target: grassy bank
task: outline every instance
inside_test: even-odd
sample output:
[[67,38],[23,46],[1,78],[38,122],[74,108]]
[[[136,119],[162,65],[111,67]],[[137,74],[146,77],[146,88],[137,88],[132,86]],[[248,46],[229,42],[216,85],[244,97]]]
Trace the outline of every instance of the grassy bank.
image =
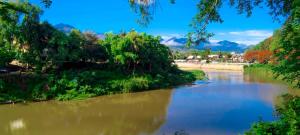
[[269,76],[273,76],[272,67],[273,66],[262,64],[253,64],[255,65],[245,66],[244,68],[244,72],[247,73],[252,73],[261,74]]
[[248,66],[246,66],[244,68],[244,74],[247,75],[251,75],[251,77],[252,81],[257,82],[273,83],[284,83],[283,81],[275,77],[274,72],[273,74],[272,67],[270,65],[256,64]]
[[195,76],[196,80],[206,80],[207,78],[204,71],[200,70],[183,70],[190,73],[191,73]]
[[55,99],[58,100],[64,100],[83,99],[96,96],[120,93],[124,93],[141,91],[161,88],[165,88],[188,83],[195,81],[197,79],[204,79],[205,75],[203,71],[182,71],[175,68],[172,72],[156,74],[154,75],[142,73],[138,74],[127,74],[117,71],[89,70],[79,71],[71,70],[65,71],[59,74],[49,74],[43,77],[36,74],[25,74],[21,75],[17,74],[13,75],[2,76],[0,80],[0,102],[4,103],[8,103],[24,101],[39,101]]
[[277,74],[273,71],[274,67],[274,66],[266,64],[252,64],[254,65],[246,66],[244,68],[244,73],[247,74],[253,74],[255,75],[253,79],[257,79],[261,81],[269,82],[273,82],[282,83],[288,86],[293,88],[297,88],[298,87],[297,85],[299,80],[295,79],[294,80],[293,82],[289,82],[285,81],[284,76],[279,74]]

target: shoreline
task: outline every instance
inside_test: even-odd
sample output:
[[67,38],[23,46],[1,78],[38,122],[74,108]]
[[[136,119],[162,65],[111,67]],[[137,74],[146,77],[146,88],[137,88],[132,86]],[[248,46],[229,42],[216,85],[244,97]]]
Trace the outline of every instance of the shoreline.
[[228,71],[233,72],[231,71],[243,72],[244,70],[244,66],[248,64],[240,63],[236,63],[238,64],[232,63],[211,63],[207,64],[195,63],[175,63],[178,67],[179,68],[183,70],[195,70],[212,71]]
[[[102,84],[98,86],[99,85],[88,84],[90,83],[84,84],[77,83],[82,80],[76,81],[76,86],[73,87],[76,88],[81,85],[88,85],[91,90],[86,93],[80,93],[82,90],[70,90],[69,86],[64,89],[65,93],[60,94],[54,93],[53,94],[47,90],[41,90],[39,94],[43,96],[44,95],[48,96],[40,98],[37,96],[32,96],[34,91],[30,90],[26,93],[27,97],[20,97],[20,95],[12,95],[15,93],[5,93],[0,96],[0,105],[5,104],[13,104],[25,102],[38,102],[52,100],[66,101],[73,100],[82,100],[95,97],[106,95],[126,93],[132,93],[151,90],[170,88],[176,87],[182,85],[188,84],[193,82],[196,80],[200,80],[205,78],[205,73],[201,71],[180,71],[178,68],[179,74],[172,74],[172,77],[166,76],[167,75],[161,76],[165,79],[161,79],[157,82],[155,78],[151,77],[147,77],[147,74],[142,75],[138,76],[126,76],[126,75],[116,78],[111,78],[101,80],[111,82],[111,83]],[[92,89],[100,88],[104,87],[105,86],[110,89],[105,89],[104,93],[97,94],[97,91],[92,91]],[[15,99],[7,98],[7,96],[15,96]],[[74,75],[72,72],[67,75]],[[62,79],[59,77],[58,81]],[[35,82],[38,83],[44,83],[42,82]],[[113,75],[111,72],[109,75]],[[76,78],[79,75],[75,75]],[[16,90],[17,92],[22,90]],[[37,86],[40,84],[36,84]],[[58,85],[61,87],[63,86]],[[71,91],[74,93],[69,92]]]

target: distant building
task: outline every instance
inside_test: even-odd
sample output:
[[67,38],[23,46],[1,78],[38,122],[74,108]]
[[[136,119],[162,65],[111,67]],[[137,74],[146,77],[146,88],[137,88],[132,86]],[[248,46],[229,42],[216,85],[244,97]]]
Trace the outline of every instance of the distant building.
[[200,63],[205,64],[203,63],[207,63],[207,60],[201,60]]
[[214,58],[215,59],[219,58],[219,55],[208,55],[209,58]]
[[233,54],[231,60],[232,58],[232,62],[244,62],[244,55],[242,54]]
[[189,56],[188,55],[187,60],[192,60],[196,57],[194,56]]
[[187,61],[183,59],[178,59],[180,60],[174,60],[175,63],[183,63]]
[[205,57],[205,59],[201,56],[200,55],[194,56],[195,55],[190,55],[185,59],[175,60],[175,62],[180,62],[184,63],[182,62],[195,63],[205,63],[209,62],[216,63],[224,62],[233,63],[231,62],[236,63],[241,63],[245,62],[244,59],[244,55],[245,54],[241,53],[240,54],[233,52],[232,51],[230,56],[226,55],[224,55],[212,54],[207,56],[208,58],[207,60]]

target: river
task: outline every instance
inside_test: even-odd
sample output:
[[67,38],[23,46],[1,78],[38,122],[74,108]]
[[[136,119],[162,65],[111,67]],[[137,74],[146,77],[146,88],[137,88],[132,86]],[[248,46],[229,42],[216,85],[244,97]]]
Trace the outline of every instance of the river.
[[209,81],[197,81],[193,84],[181,86],[171,89],[156,90],[143,92],[124,94],[105,96],[79,101],[71,101],[67,102],[51,101],[35,103],[28,103],[5,105],[0,105],[0,135],[149,135],[172,135],[177,134],[188,135],[222,135],[239,134],[249,129],[252,123],[262,119],[266,121],[271,121],[277,119],[274,115],[274,108],[277,96],[287,91],[287,87],[279,83],[265,80],[254,75],[245,75],[241,72],[207,71]]

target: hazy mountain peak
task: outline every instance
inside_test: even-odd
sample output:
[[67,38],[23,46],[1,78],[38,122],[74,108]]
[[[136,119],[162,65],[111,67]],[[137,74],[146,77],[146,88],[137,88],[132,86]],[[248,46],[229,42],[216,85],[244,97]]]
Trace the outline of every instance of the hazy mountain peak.
[[54,27],[60,31],[61,31],[65,33],[69,33],[73,30],[71,29],[75,29],[75,27],[68,24],[60,23],[54,26]]

